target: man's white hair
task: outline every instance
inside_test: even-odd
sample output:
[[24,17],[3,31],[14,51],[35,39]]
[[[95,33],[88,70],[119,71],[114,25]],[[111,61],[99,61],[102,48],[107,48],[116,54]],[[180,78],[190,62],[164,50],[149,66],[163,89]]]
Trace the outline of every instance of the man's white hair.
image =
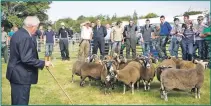
[[32,27],[37,26],[40,24],[39,18],[36,16],[27,16],[24,20],[23,24],[24,22],[24,26],[28,27]]

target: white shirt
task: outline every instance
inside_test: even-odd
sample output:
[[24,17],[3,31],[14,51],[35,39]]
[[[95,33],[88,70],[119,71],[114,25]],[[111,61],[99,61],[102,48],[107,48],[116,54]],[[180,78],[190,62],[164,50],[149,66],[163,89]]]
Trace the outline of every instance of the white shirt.
[[91,36],[93,32],[91,27],[88,27],[88,28],[84,26],[82,26],[81,33],[81,39],[91,40],[89,39],[91,39]]
[[105,36],[105,40],[110,40],[111,30],[111,28],[108,28],[107,31],[107,35]]

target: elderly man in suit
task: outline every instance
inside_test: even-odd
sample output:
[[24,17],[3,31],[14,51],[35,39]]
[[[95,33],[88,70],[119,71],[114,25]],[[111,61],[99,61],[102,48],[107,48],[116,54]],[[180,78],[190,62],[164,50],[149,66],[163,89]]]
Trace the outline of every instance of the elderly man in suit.
[[101,21],[99,20],[97,20],[97,24],[93,29],[93,41],[94,45],[93,50],[93,54],[97,54],[98,47],[100,50],[101,58],[103,58],[105,54],[104,52],[105,50],[105,42],[104,38],[107,34],[107,32],[106,27],[101,25]]
[[24,21],[24,26],[13,35],[10,42],[10,57],[7,69],[6,78],[9,80],[11,88],[11,99],[12,105],[27,105],[29,101],[29,99],[31,84],[36,84],[38,80],[38,69],[43,69],[45,65],[46,66],[50,66],[52,65],[50,61],[45,61],[39,60],[37,49],[37,45],[36,41],[35,36],[33,36],[38,27],[40,22],[38,18],[35,16],[28,16]]

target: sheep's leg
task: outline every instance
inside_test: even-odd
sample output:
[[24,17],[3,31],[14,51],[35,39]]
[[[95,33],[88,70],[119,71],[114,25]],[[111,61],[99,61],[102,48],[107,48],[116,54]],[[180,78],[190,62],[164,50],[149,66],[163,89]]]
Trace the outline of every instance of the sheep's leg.
[[74,74],[72,74],[72,83],[74,83]]
[[150,84],[151,80],[149,81],[148,82],[148,90],[150,90]]
[[134,94],[134,83],[131,84],[132,88],[132,94]]
[[197,88],[197,95],[200,100],[200,88]]
[[125,94],[126,89],[126,85],[124,83],[123,88],[123,94]]
[[80,86],[83,86],[85,82],[83,81],[87,78],[85,77],[81,77]]
[[165,94],[164,87],[162,83],[161,81],[161,83],[160,93],[162,100],[164,98]]
[[91,86],[91,81],[92,81],[90,77],[89,78],[89,86]]
[[137,81],[137,89],[139,89],[139,85],[140,85],[139,81]]
[[196,86],[194,90],[195,96],[196,100],[198,98],[197,95],[197,90]]
[[167,92],[168,91],[164,91],[164,95],[165,93],[164,98],[165,96],[164,100],[167,101],[168,101]]
[[143,79],[144,89],[146,92],[146,81],[144,80]]

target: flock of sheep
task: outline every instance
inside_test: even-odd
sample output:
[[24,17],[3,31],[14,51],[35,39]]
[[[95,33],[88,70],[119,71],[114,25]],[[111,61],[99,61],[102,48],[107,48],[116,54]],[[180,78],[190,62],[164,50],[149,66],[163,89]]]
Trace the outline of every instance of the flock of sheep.
[[204,81],[204,71],[208,63],[206,62],[194,60],[192,61],[186,61],[178,59],[174,57],[170,57],[164,60],[156,67],[153,65],[158,62],[152,57],[137,56],[136,59],[128,60],[122,56],[115,54],[113,57],[107,56],[101,61],[97,55],[93,55],[89,57],[84,61],[77,60],[73,65],[72,70],[72,82],[74,82],[74,75],[81,76],[80,86],[84,86],[85,80],[88,76],[90,86],[92,80],[100,80],[102,85],[100,86],[104,87],[104,93],[106,94],[109,88],[114,89],[117,84],[123,84],[123,94],[125,94],[126,86],[129,86],[132,90],[132,94],[134,94],[134,85],[136,84],[138,90],[141,80],[144,86],[144,90],[150,90],[150,84],[155,76],[156,75],[158,80],[161,84],[160,88],[160,92],[161,98],[168,102],[167,92],[174,90],[190,90],[195,93],[195,98],[200,98],[200,89]]

